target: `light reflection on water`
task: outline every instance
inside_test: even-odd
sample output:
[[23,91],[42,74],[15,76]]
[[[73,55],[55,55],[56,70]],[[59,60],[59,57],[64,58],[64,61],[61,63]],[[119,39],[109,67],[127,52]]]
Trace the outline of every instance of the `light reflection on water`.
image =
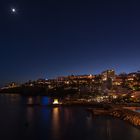
[[51,126],[52,130],[52,135],[54,138],[55,139],[59,138],[60,132],[60,122],[59,118],[60,120],[59,114],[60,116],[60,109],[57,107],[56,107],[52,109],[52,128]]
[[52,101],[51,98],[45,97],[47,96],[41,96],[43,97],[36,96],[38,97],[28,97],[27,100],[26,104],[29,105],[43,105],[41,106],[49,105],[51,102]]
[[[121,139],[134,140],[140,140],[140,130],[129,124],[121,120],[108,117],[96,117],[92,115],[86,111],[87,107],[52,107],[46,105],[49,103],[49,99],[46,97],[22,97],[14,95],[0,95],[0,115],[1,113],[0,122],[1,139],[7,140],[11,139],[16,140],[20,140],[24,139],[29,140],[41,140],[45,139],[50,140],[79,140],[77,139],[84,140],[117,140]],[[47,106],[30,106],[26,105],[28,103],[33,104],[37,103],[44,104]]]
[[50,99],[49,98],[44,96],[45,97],[41,98],[41,101],[42,105],[48,105],[50,103]]
[[27,109],[27,123],[31,123],[33,121],[34,115],[34,109],[29,107]]
[[87,127],[88,129],[92,128],[93,123],[92,125],[92,123],[93,117],[91,113],[89,113],[86,118],[86,123],[87,121],[86,125],[87,123]]
[[50,104],[52,104],[54,99],[50,98],[49,98],[46,96],[36,96],[32,97],[34,96],[24,97],[23,95],[23,97],[18,94],[0,94],[0,98],[1,97],[3,98],[1,102],[0,103],[3,103],[1,104],[6,103],[18,104],[20,103],[30,105],[39,105],[46,106]]
[[34,104],[33,98],[31,97],[30,96],[27,100],[27,104]]

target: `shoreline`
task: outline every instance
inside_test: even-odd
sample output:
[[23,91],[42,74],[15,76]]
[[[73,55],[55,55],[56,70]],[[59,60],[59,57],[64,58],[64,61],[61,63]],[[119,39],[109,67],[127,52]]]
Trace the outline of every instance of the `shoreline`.
[[140,113],[136,112],[132,110],[121,107],[121,108],[116,107],[116,108],[109,109],[109,110],[102,109],[100,108],[101,109],[94,108],[96,109],[92,108],[89,108],[88,111],[90,112],[95,116],[106,116],[104,115],[115,117],[113,118],[118,118],[129,123],[134,126],[140,129]]

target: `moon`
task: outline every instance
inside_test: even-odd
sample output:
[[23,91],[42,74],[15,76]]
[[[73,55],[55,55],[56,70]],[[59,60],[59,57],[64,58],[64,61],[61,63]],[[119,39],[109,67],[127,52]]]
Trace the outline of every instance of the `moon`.
[[14,13],[16,13],[16,9],[15,8],[11,8],[11,12]]

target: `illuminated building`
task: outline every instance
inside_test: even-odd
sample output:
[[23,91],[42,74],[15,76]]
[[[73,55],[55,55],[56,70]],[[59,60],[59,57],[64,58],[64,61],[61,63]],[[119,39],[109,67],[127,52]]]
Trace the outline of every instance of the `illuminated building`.
[[103,71],[101,75],[102,77],[103,82],[104,81],[108,80],[108,78],[111,78],[112,80],[112,82],[115,78],[115,71],[113,70],[105,70],[107,71]]
[[113,85],[119,86],[122,85],[123,81],[121,77],[117,76],[113,82]]

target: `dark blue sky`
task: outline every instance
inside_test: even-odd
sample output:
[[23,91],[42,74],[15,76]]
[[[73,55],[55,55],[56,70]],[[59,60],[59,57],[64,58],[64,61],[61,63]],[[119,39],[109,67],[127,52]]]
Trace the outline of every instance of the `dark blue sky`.
[[[0,83],[5,83],[11,81],[18,81],[22,82],[30,79],[45,78],[52,78],[61,75],[99,73],[106,69],[114,68],[117,72],[117,73],[124,72],[136,71],[140,69],[140,3],[135,1],[129,0],[126,1],[112,0],[107,1],[103,0],[62,0],[1,0],[0,3],[0,65],[1,63],[0,72]],[[17,10],[16,14],[11,13],[10,8],[14,6]]]

